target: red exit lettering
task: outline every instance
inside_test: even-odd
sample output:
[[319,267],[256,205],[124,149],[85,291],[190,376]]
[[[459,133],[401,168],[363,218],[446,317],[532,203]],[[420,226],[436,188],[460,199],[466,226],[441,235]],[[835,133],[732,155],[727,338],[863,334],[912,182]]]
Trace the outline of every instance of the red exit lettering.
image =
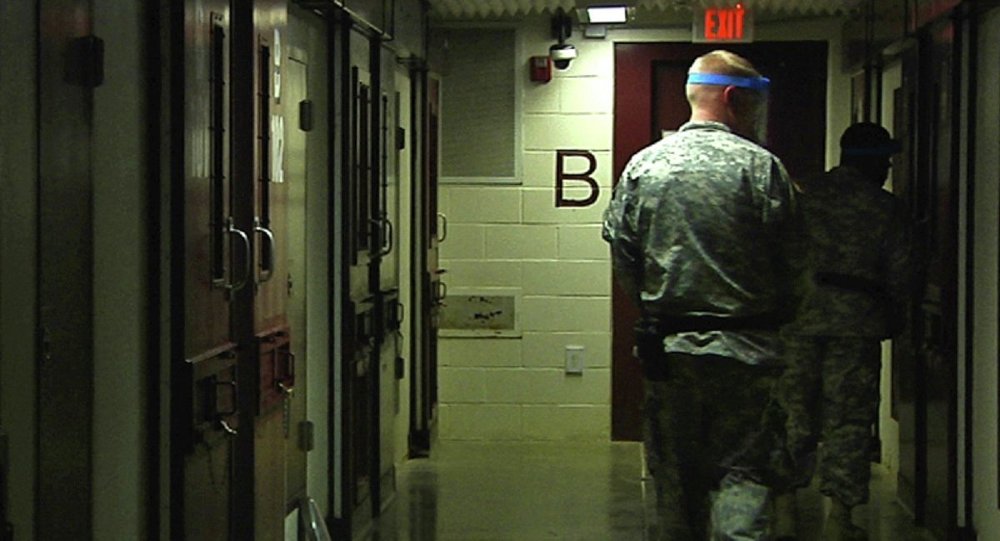
[[711,41],[738,40],[744,39],[744,30],[745,10],[741,6],[734,8],[709,8],[705,10],[704,29],[704,39]]

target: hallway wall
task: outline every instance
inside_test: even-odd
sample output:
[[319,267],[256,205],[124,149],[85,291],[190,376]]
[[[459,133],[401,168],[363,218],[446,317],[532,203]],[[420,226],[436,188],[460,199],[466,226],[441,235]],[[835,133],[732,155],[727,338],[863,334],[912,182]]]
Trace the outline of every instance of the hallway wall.
[[998,313],[998,264],[1000,236],[997,229],[1000,198],[997,180],[1000,176],[1000,146],[997,142],[997,128],[1000,124],[1000,101],[995,90],[1000,86],[1000,69],[996,60],[1000,57],[1000,10],[995,10],[982,19],[978,47],[979,62],[977,108],[975,203],[975,234],[974,285],[976,293],[971,308],[974,312],[973,347],[974,362],[973,372],[973,491],[974,527],[980,539],[994,539],[1000,537],[1000,512],[998,508],[998,417],[998,327],[1000,320]]
[[18,538],[33,539],[34,535],[35,410],[35,329],[37,209],[36,179],[38,175],[37,158],[37,33],[36,2],[0,2],[0,128],[0,200],[0,338],[0,424],[9,436],[8,458],[11,464],[9,492],[10,518]]
[[96,0],[93,5],[95,34],[106,40],[105,82],[94,91],[93,205],[94,211],[94,355],[93,508],[93,535],[95,539],[139,539],[145,532],[144,502],[148,500],[144,479],[147,462],[146,404],[148,359],[147,334],[149,288],[146,214],[147,206],[147,151],[146,99],[142,68],[147,45],[141,37],[145,27],[143,1]]
[[[443,331],[440,348],[440,438],[445,439],[540,440],[607,440],[610,436],[611,278],[607,246],[600,237],[601,216],[611,195],[614,69],[614,41],[688,41],[690,27],[654,30],[614,29],[606,39],[585,39],[577,27],[569,40],[580,54],[565,71],[553,70],[554,77],[547,85],[528,81],[529,57],[546,54],[552,42],[548,17],[534,17],[517,24],[519,42],[516,77],[521,101],[522,173],[519,185],[441,185],[440,210],[449,218],[448,237],[440,249],[449,294],[500,292],[520,294],[520,334],[514,337],[460,337]],[[835,20],[817,20],[784,25],[759,25],[757,40],[829,39],[828,133],[827,163],[836,158],[837,137],[848,123],[849,80],[840,73],[840,24]],[[596,157],[597,169],[590,175],[600,187],[596,201],[587,207],[556,207],[556,150],[584,150]],[[565,346],[585,347],[583,375],[565,374]],[[566,180],[565,199],[584,200],[592,189],[580,180]],[[585,158],[570,157],[564,163],[567,173],[585,173],[589,167]]]
[[[442,338],[440,348],[441,437],[460,439],[606,439],[610,425],[610,274],[606,247],[600,237],[600,217],[610,195],[612,130],[613,54],[611,41],[572,40],[580,52],[567,71],[554,70],[554,79],[546,84],[526,82],[529,56],[548,54],[548,19],[537,18],[519,27],[520,53],[515,77],[520,83],[523,173],[520,186],[481,186],[442,185],[439,205],[449,221],[449,238],[440,246],[449,292],[488,288],[511,288],[522,295],[520,310],[521,336],[517,338]],[[592,151],[599,167],[593,176],[601,188],[597,203],[585,208],[554,207],[555,153],[557,149]],[[582,375],[564,374],[564,346],[585,346],[585,367]],[[568,182],[566,198],[585,199],[591,189],[581,182]],[[587,170],[587,162],[567,161],[568,171]]]
[[[892,341],[882,341],[882,366],[880,386],[879,434],[882,445],[881,450],[882,464],[888,468],[893,475],[898,471],[900,451],[899,438],[899,422],[892,417]],[[894,103],[893,99],[894,91],[902,85],[902,65],[900,61],[896,61],[883,68],[882,83],[882,101],[881,124],[892,133],[894,124]],[[892,172],[890,168],[889,178],[885,188],[892,191]]]

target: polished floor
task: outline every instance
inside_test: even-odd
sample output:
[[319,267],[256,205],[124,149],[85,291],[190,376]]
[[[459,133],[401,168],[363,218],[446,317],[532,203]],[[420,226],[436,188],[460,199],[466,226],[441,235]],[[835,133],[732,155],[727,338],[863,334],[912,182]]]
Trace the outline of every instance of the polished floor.
[[[631,443],[531,443],[438,441],[430,458],[407,461],[398,472],[398,494],[391,507],[365,537],[373,541],[399,540],[442,541],[528,541],[558,539],[586,541],[650,540],[653,494],[649,479],[644,478],[640,445]],[[933,540],[929,535],[913,527],[908,514],[894,501],[895,488],[887,471],[877,466],[873,469],[872,502],[855,510],[855,523],[866,526],[873,541],[904,541]],[[819,493],[807,488],[798,493],[800,512],[800,541],[818,541],[817,531],[826,504]]]

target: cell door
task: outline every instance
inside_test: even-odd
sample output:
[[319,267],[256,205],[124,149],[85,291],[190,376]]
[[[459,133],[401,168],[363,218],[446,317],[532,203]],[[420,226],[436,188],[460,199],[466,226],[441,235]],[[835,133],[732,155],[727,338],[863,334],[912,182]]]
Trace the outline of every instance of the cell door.
[[[826,69],[827,47],[824,42],[760,42],[726,48],[749,59],[759,71],[772,80],[766,146],[781,158],[793,179],[820,173],[824,167],[826,124]],[[688,69],[695,58],[716,48],[711,45],[678,44],[618,44],[615,50],[615,104],[614,175],[618,177],[629,159],[634,153],[680,127],[691,116],[684,89]],[[642,371],[632,355],[634,325],[639,310],[615,284],[613,293],[612,434],[614,440],[641,440]]]
[[419,176],[413,180],[417,191],[413,197],[415,204],[414,267],[417,277],[416,297],[419,302],[416,329],[414,372],[411,377],[411,417],[409,441],[409,453],[412,458],[429,456],[433,424],[436,418],[437,398],[437,353],[440,310],[446,296],[446,286],[443,278],[445,270],[439,267],[438,246],[447,237],[447,217],[438,212],[438,168],[440,108],[440,81],[425,71],[412,71],[414,103],[418,106],[420,131],[418,140]]
[[185,257],[175,263],[173,274],[183,276],[180,290],[181,318],[174,331],[183,336],[183,357],[173,360],[173,422],[177,436],[172,441],[175,462],[180,462],[181,497],[172,522],[184,539],[228,539],[231,535],[236,447],[235,438],[240,427],[237,339],[233,327],[233,297],[250,283],[249,255],[251,245],[247,230],[239,228],[233,215],[234,176],[232,172],[232,79],[231,75],[232,25],[229,3],[223,0],[191,0],[184,6],[184,33],[191,38],[175,50],[183,56],[183,94],[173,101],[185,104],[182,124],[176,127],[173,144],[183,148],[183,161],[175,169],[184,193],[178,205],[183,211],[183,228],[174,234],[175,249]]
[[955,134],[959,117],[954,100],[956,70],[961,64],[955,44],[956,26],[950,21],[936,25],[920,39],[919,46],[904,53],[903,84],[897,126],[905,148],[893,173],[894,183],[910,210],[918,274],[906,333],[893,342],[894,405],[900,424],[900,454],[899,489],[902,500],[915,511],[918,522],[944,538],[956,534],[958,511],[957,473],[958,453],[957,408],[958,256],[958,161]]
[[[85,68],[99,43],[92,36],[91,2],[80,0],[43,0],[38,3],[38,229],[38,317],[37,408],[35,538],[44,539],[89,538],[92,530],[91,507],[92,498],[91,457],[93,414],[93,259],[91,195],[93,191],[91,153],[93,87],[98,83]],[[35,92],[30,86],[22,91]]]
[[292,436],[291,416],[292,398],[299,379],[292,345],[298,331],[290,327],[288,316],[289,281],[288,184],[286,177],[285,143],[286,131],[284,112],[287,100],[283,75],[289,64],[285,40],[286,6],[279,0],[256,0],[254,4],[253,33],[253,148],[254,166],[252,178],[253,218],[252,225],[254,256],[252,268],[253,298],[253,333],[257,355],[252,372],[257,374],[257,407],[255,412],[253,459],[255,539],[280,539],[283,535],[287,505],[286,490],[287,442]]
[[376,498],[379,460],[378,447],[378,392],[379,356],[377,311],[379,230],[377,215],[380,184],[377,161],[379,156],[378,106],[379,93],[373,71],[373,55],[377,50],[369,37],[358,30],[352,29],[343,34],[350,61],[346,67],[348,78],[345,100],[344,174],[347,218],[344,230],[344,243],[348,282],[343,334],[344,338],[343,370],[345,420],[342,437],[346,460],[343,493],[345,497],[344,516],[353,532],[368,523],[379,508]]
[[399,222],[399,189],[397,132],[399,104],[395,86],[396,52],[379,46],[379,97],[376,114],[378,120],[377,137],[375,208],[373,230],[375,248],[373,261],[377,264],[377,282],[373,285],[376,295],[377,402],[378,438],[377,491],[380,510],[388,505],[395,491],[395,437],[396,415],[400,411],[399,380],[403,377],[402,356],[402,322],[405,315],[400,296],[400,268],[396,226]]

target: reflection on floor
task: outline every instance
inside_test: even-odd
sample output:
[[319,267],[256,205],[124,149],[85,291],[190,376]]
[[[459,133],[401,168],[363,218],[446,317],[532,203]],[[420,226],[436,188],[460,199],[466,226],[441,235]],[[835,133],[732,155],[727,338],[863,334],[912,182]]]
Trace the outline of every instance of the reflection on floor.
[[[374,541],[398,540],[443,541],[530,541],[547,539],[637,541],[645,540],[654,495],[649,481],[642,478],[641,446],[633,443],[573,443],[453,442],[438,442],[431,458],[407,461],[398,471],[398,493],[395,502],[366,537]],[[875,467],[871,504],[856,509],[855,522],[868,527],[872,540],[885,541],[934,539],[913,526],[908,514],[894,501],[895,488],[884,468]],[[799,491],[801,541],[814,541],[825,505],[823,498],[813,489]]]

